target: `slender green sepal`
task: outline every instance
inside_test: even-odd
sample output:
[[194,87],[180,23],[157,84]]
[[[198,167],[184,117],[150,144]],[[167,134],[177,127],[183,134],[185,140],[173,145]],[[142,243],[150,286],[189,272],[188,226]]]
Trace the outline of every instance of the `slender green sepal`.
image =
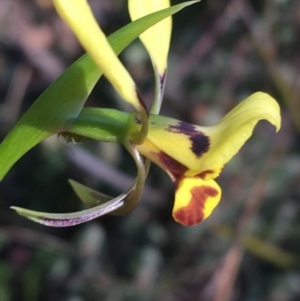
[[77,212],[64,214],[56,214],[43,212],[39,212],[18,207],[12,206],[11,209],[14,209],[18,214],[27,218],[33,221],[47,226],[56,227],[65,227],[72,226],[84,223],[109,213],[119,208],[124,204],[124,200],[127,196],[126,192],[106,203],[95,207]]
[[78,182],[71,179],[69,179],[69,182],[77,196],[88,206],[90,207],[94,207],[105,203],[113,199],[113,197],[107,195],[90,188]]

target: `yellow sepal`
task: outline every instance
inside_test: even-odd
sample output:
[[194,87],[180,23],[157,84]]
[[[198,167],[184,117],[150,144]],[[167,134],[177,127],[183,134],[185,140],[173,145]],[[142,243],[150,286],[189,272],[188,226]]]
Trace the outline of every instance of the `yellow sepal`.
[[100,28],[86,0],[54,0],[55,7],[59,14],[72,30],[75,34],[84,48],[99,68],[108,79],[117,91],[125,100],[131,104],[141,113],[143,121],[147,119],[147,110],[138,95],[135,83],[127,71],[118,58],[108,42],[106,37]]
[[[172,24],[172,20],[170,16],[150,28],[139,36],[141,40],[148,52],[151,58],[153,65],[156,66],[160,75],[164,74],[167,67],[167,58],[169,50],[171,34]],[[128,0],[128,7],[130,16],[133,21],[151,13],[170,7],[170,0]]]
[[172,214],[174,219],[179,223],[186,226],[191,226],[195,225],[199,223],[208,217],[212,212],[219,202],[221,197],[221,189],[217,183],[213,180],[204,181],[204,180],[198,177],[188,178],[190,177],[184,177],[177,182],[176,181],[177,188],[175,196],[175,201]]

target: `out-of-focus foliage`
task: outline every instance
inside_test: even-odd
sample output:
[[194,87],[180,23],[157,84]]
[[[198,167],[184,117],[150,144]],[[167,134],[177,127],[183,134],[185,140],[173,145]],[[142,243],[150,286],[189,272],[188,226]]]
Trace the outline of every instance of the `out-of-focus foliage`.
[[[220,179],[224,192],[219,209],[205,222],[193,228],[186,228],[176,224],[171,217],[173,187],[167,176],[152,165],[142,203],[126,218],[107,216],[88,224],[66,229],[49,229],[27,221],[8,209],[12,205],[43,211],[60,212],[75,211],[83,207],[66,183],[67,178],[71,178],[109,194],[116,195],[130,185],[135,171],[130,157],[117,144],[99,144],[92,141],[83,141],[76,145],[66,144],[54,137],[45,141],[31,151],[14,166],[0,186],[0,300],[148,300],[177,301],[212,300],[216,301],[239,300],[295,301],[300,299],[299,242],[300,214],[300,159],[299,152],[300,114],[299,89],[300,47],[300,6],[298,1],[206,0],[194,7],[189,8],[174,17],[174,28],[169,59],[169,69],[162,114],[200,125],[211,125],[249,94],[259,90],[270,93],[280,102],[283,113],[283,126],[278,135],[273,135],[273,129],[266,123],[261,123],[250,140],[239,154],[225,169]],[[0,0],[0,51],[1,139],[5,136],[21,115],[55,78],[83,52],[77,41],[55,13],[50,0],[23,1],[19,0]],[[122,58],[149,104],[152,99],[153,75],[148,55],[137,40],[124,53]],[[124,1],[115,0],[89,1],[107,35],[130,21]],[[88,106],[117,107],[122,109],[123,105],[105,80],[101,78],[88,102]],[[128,176],[124,170],[133,172]]]

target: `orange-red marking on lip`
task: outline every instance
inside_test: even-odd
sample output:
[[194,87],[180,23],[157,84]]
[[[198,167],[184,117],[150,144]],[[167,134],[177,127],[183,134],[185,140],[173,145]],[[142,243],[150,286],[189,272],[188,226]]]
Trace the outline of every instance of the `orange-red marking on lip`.
[[204,213],[205,204],[208,198],[217,196],[219,192],[216,189],[209,186],[200,186],[196,187],[193,187],[191,191],[192,196],[187,206],[179,208],[179,209],[173,212],[173,218],[178,222],[186,226],[192,226],[197,224],[201,222],[205,218]]
[[207,175],[212,174],[215,172],[212,170],[207,170],[203,172],[199,174],[198,173],[198,177],[202,178],[200,179],[205,179]]

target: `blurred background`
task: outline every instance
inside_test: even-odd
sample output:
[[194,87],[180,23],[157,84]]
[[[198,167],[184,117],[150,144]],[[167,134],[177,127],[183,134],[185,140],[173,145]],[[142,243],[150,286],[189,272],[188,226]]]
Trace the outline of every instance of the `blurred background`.
[[[300,135],[300,2],[295,0],[204,0],[197,4],[189,7],[175,15],[169,62],[168,78],[161,114],[199,125],[213,125],[240,101],[256,91],[265,91],[275,97],[281,105],[283,124],[280,132],[276,135],[273,127],[266,122],[260,122],[250,140],[225,168],[218,180],[224,192],[221,203],[209,219],[197,226],[187,228],[175,223],[171,216],[174,194],[174,188],[168,176],[156,166],[152,166],[141,203],[133,212],[123,217],[105,216],[89,223],[69,228],[49,228],[27,221],[8,208],[13,205],[48,212],[71,212],[85,208],[72,191],[67,181],[71,178],[107,194],[118,195],[132,183],[135,175],[135,167],[131,158],[120,145],[99,143],[88,139],[76,145],[66,143],[56,137],[51,137],[33,149],[14,165],[0,185],[0,301],[18,300],[31,301],[43,300],[90,301],[98,300],[113,301],[231,301],[300,301]],[[51,0],[0,0],[0,134],[2,139],[40,94],[73,62],[84,52],[72,34],[55,13]],[[151,104],[154,87],[152,68],[147,54],[139,41],[135,41],[121,56],[123,61],[136,81],[147,104]],[[90,0],[90,5],[107,35],[130,22],[125,0]],[[126,109],[107,81],[101,77],[86,105]],[[181,2],[172,0],[172,5]]]

